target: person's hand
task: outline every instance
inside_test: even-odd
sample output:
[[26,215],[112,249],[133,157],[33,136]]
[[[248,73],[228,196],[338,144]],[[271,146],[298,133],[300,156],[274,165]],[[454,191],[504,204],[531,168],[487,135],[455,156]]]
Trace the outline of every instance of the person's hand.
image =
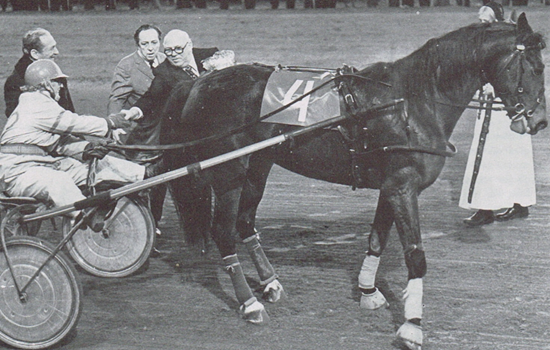
[[86,145],[84,150],[82,154],[82,158],[85,162],[94,158],[102,159],[111,151],[104,145],[106,144],[99,143],[95,143],[91,142]]
[[113,114],[109,115],[106,119],[110,129],[121,129],[128,128],[132,126],[132,122],[126,118],[125,117],[122,113],[117,113],[119,114]]
[[111,131],[111,136],[115,141],[116,143],[120,144],[124,144],[124,142],[122,142],[121,136],[124,135],[128,134],[127,133],[124,129],[115,129]]
[[135,107],[132,107],[128,110],[123,109],[118,113],[123,115],[125,119],[132,121],[141,119],[143,117],[143,113],[140,108],[133,106]]

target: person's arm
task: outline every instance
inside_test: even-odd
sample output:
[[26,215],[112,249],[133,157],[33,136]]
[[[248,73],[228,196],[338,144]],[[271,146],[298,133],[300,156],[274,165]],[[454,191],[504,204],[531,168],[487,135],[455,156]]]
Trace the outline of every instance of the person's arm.
[[130,79],[131,75],[129,70],[120,63],[115,69],[111,86],[111,92],[109,97],[108,110],[109,114],[117,113],[122,109],[124,104],[128,99],[133,89]]
[[54,101],[52,100],[44,103],[41,114],[34,119],[35,128],[54,134],[62,134],[83,135],[103,137],[108,135],[109,131],[113,129],[128,127],[132,123],[119,116],[110,116],[106,118],[102,118],[88,115],[79,115],[73,112],[66,110]]

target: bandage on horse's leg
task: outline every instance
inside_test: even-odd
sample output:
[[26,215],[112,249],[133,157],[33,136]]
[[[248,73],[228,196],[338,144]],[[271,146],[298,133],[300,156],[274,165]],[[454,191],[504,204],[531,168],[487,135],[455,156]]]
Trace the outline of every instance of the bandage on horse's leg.
[[249,237],[242,242],[245,244],[252,260],[259,274],[261,287],[264,287],[263,294],[264,299],[273,303],[279,301],[284,290],[282,286],[277,279],[278,277],[273,267],[269,261],[258,239],[257,235]]
[[243,318],[247,321],[254,324],[264,324],[269,321],[269,317],[263,305],[257,301],[248,285],[240,263],[236,254],[222,258],[225,265],[225,270],[230,276],[235,292],[238,301],[241,306],[240,309]]
[[373,310],[383,307],[388,307],[389,305],[386,299],[380,291],[375,286],[375,279],[379,264],[381,255],[387,244],[390,230],[393,223],[393,212],[389,202],[385,198],[382,193],[379,199],[374,221],[369,239],[369,248],[362,265],[358,280],[359,288],[362,293],[360,305],[361,308]]

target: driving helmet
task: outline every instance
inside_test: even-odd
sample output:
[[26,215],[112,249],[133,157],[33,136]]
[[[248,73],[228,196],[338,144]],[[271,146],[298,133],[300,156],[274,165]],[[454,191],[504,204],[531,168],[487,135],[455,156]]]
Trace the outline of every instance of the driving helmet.
[[68,76],[64,74],[59,67],[53,60],[47,59],[40,59],[32,63],[27,67],[24,78],[26,85],[33,86],[37,86],[45,81],[50,81],[59,78],[67,78]]

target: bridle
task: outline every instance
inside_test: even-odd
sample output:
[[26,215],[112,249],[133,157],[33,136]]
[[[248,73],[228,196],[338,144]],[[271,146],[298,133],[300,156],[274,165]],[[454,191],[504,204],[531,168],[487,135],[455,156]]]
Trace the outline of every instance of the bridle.
[[[495,94],[503,100],[514,100],[518,102],[512,107],[505,107],[512,122],[519,121],[523,119],[527,120],[533,117],[536,110],[544,100],[544,88],[541,88],[535,103],[530,109],[527,109],[523,96],[524,90],[524,75],[527,73],[524,67],[526,58],[524,53],[529,50],[542,50],[546,46],[542,41],[535,45],[527,46],[518,43],[514,50],[504,61],[502,68],[498,69],[496,73],[496,77],[503,75],[507,71],[509,71],[513,63],[517,61],[518,76],[519,78],[516,86],[514,90],[508,92],[496,89],[495,86]],[[482,76],[485,76],[485,72],[482,69]]]

